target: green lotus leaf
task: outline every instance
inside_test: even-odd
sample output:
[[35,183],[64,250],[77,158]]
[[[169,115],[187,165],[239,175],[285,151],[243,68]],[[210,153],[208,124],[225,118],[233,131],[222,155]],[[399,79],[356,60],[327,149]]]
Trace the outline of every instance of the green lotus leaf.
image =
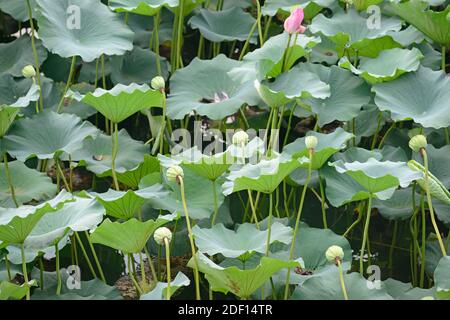
[[388,83],[382,83],[376,84],[372,87],[372,91],[376,93],[375,102],[380,110],[390,111],[393,120],[398,121],[407,120],[411,119],[425,127],[439,128],[448,127],[450,124],[450,117],[449,106],[447,102],[450,98],[450,79],[443,73],[439,71],[433,71],[427,68],[421,67],[415,72],[409,73],[395,80]]
[[[187,206],[188,208],[190,217],[194,219],[208,219],[214,211],[214,192],[216,192],[217,200],[217,206],[220,208],[224,200],[224,196],[220,191],[220,186],[222,182],[222,179],[212,181],[198,175],[195,171],[183,166],[184,174],[184,183]],[[181,199],[181,194],[179,185],[175,183],[170,183],[168,186],[170,193],[165,197],[149,199],[148,202],[153,208],[158,209],[167,210],[173,213],[179,213],[184,216],[184,211]],[[149,186],[145,184],[141,184],[140,188]]]
[[380,161],[370,157],[366,162],[358,162],[358,161],[347,163],[340,160],[330,163],[331,166],[335,167],[338,172],[348,174],[371,194],[393,188],[401,187],[406,188],[413,181],[421,178],[421,174],[412,170],[403,162]]
[[279,185],[293,170],[297,169],[300,165],[308,162],[308,159],[304,158],[298,159],[285,154],[279,154],[272,158],[268,159],[264,159],[255,164],[250,163],[230,171],[229,175],[226,177],[227,181],[223,185],[223,194],[228,195],[243,190],[251,190],[271,194]]
[[216,180],[226,172],[231,165],[233,159],[231,159],[230,154],[226,152],[218,153],[211,155],[205,155],[196,146],[177,154],[173,155],[169,158],[159,154],[158,158],[161,163],[161,165],[167,168],[174,165],[183,165],[199,175],[212,181]]
[[[428,144],[426,148],[428,158],[428,162],[429,170],[442,184],[446,189],[450,189],[450,169],[448,165],[446,160],[450,158],[450,146],[446,145],[440,148],[435,148],[432,144]],[[419,162],[423,162],[422,157],[417,153],[413,153],[413,159]]]
[[399,31],[401,28],[401,20],[394,18],[382,17],[382,22],[379,28],[368,28],[367,18],[359,14],[356,10],[350,9],[347,13],[340,11],[336,13],[332,18],[327,18],[322,13],[314,18],[309,29],[314,33],[319,33],[333,41],[336,45],[340,57],[344,56],[344,51],[349,51],[354,57],[356,50],[359,56],[376,57],[380,51],[401,46],[397,43],[387,34],[391,31]]
[[415,288],[409,283],[404,283],[394,279],[388,278],[382,282],[382,286],[386,289],[387,293],[391,296],[396,300],[421,300],[422,298],[431,296],[432,298],[435,294],[435,289],[429,289]]
[[[135,46],[131,52],[128,52],[121,56],[115,56],[111,57],[111,79],[114,84],[119,84],[129,85],[133,83],[150,83],[153,78],[158,75],[157,66],[156,68],[157,55],[152,51]],[[167,79],[168,77],[168,64],[165,58],[160,58],[160,60],[162,71],[162,76]]]
[[359,11],[367,10],[368,8],[369,7],[373,5],[377,5],[383,2],[383,0],[355,0],[353,3],[356,9]]
[[237,112],[241,106],[245,103],[252,105],[259,101],[257,94],[252,82],[248,81],[244,82],[232,78],[228,73],[234,68],[241,66],[242,63],[228,58],[225,55],[221,54],[211,60],[202,60],[195,58],[187,67],[177,70],[171,79],[171,91],[167,103],[167,114],[172,119],[182,119],[186,115],[194,111],[200,115],[208,116],[211,119],[218,120]]
[[164,197],[168,195],[168,192],[164,190],[163,186],[159,184],[156,184],[149,187],[134,191],[133,190],[123,191],[118,191],[110,189],[105,193],[93,193],[92,195],[96,197],[99,202],[104,206],[108,215],[120,219],[128,220],[134,217],[136,213],[146,201],[148,199]]
[[[268,39],[261,48],[259,48],[245,55],[244,62],[252,62],[256,64],[258,79],[264,79],[266,76],[271,77],[275,77],[282,73],[282,69],[284,53],[288,44],[289,36],[285,31],[284,33],[274,36]],[[285,68],[290,69],[297,60],[305,55],[315,46],[321,41],[319,37],[310,37],[303,34],[299,34],[295,42],[295,37],[292,37],[289,43],[290,53],[289,59],[285,63]]]
[[[28,10],[26,1],[6,0],[0,0],[0,10],[11,15],[14,19],[19,21],[24,22],[29,20]],[[30,5],[32,6],[32,10],[34,11],[36,7],[36,0],[30,0]]]
[[101,88],[97,88],[94,92],[83,95],[73,92],[68,94],[77,100],[93,107],[108,119],[115,123],[119,123],[139,111],[153,107],[161,107],[162,105],[163,94],[159,91],[150,89],[147,84],[139,85],[133,83],[127,86],[119,84],[110,90],[105,90]]
[[[117,173],[117,177],[120,182],[126,185],[131,188],[137,188],[141,180],[146,176],[153,173],[160,173],[160,165],[158,159],[145,153],[144,160],[139,166],[134,169],[127,171],[123,173]],[[129,154],[129,152],[126,153]]]
[[24,108],[28,106],[39,99],[40,92],[39,91],[39,86],[33,83],[31,79],[24,79],[16,80],[10,75],[5,74],[0,76],[0,108],[12,107],[19,108]]
[[314,73],[304,69],[301,65],[297,65],[287,72],[280,74],[274,81],[270,82],[267,80],[262,81],[260,85],[256,80],[255,82],[255,86],[264,102],[266,102],[271,107],[281,107],[294,99],[305,98],[313,98],[324,99],[330,97],[330,86],[324,82]]
[[[168,284],[164,282],[158,282],[153,290],[149,292],[140,296],[140,300],[165,300],[167,296]],[[174,279],[170,282],[170,297],[172,297],[178,289],[184,286],[185,287],[190,285],[190,279],[185,275],[181,272],[179,272]]]
[[360,76],[370,83],[375,83],[380,82],[391,81],[397,78],[404,73],[415,71],[420,67],[420,60],[423,56],[420,51],[416,48],[410,50],[406,49],[394,48],[382,51],[381,51],[378,57],[373,59],[362,57],[358,68],[353,67],[349,60],[344,56],[340,61],[339,66],[350,70],[354,73]]
[[[346,142],[354,136],[341,128],[337,128],[333,133],[325,134],[310,131],[307,135],[315,136],[318,140],[318,144],[315,149],[312,164],[312,169],[317,170],[323,166],[328,159],[331,156],[340,150],[346,147]],[[305,138],[299,138],[284,147],[283,152],[291,155],[296,158],[308,157],[309,153],[305,144]],[[309,164],[305,164],[301,167],[307,168]]]
[[[51,179],[45,174],[29,168],[23,163],[19,161],[14,161],[9,163],[9,170],[13,186],[14,186],[15,198],[21,204],[27,203],[33,200],[44,200],[53,197],[56,193],[56,185],[53,184]],[[16,207],[11,196],[11,192],[8,180],[5,174],[5,166],[2,162],[0,165],[0,202],[3,207]]]
[[[122,298],[119,291],[116,287],[107,285],[98,279],[94,279],[87,281],[80,281],[79,287],[72,288],[66,284],[72,284],[74,280],[69,278],[69,276],[73,276],[67,269],[63,268],[60,271],[62,279],[61,294],[56,296],[57,280],[56,272],[50,272],[44,271],[44,290],[35,290],[31,298],[33,300],[121,300]],[[40,279],[40,271],[37,269],[33,269],[31,276],[36,279]]]
[[434,49],[432,45],[429,43],[425,41],[423,41],[423,42],[415,46],[423,53],[424,57],[421,61],[421,65],[432,70],[437,71],[441,70],[442,66],[442,54]]
[[[252,16],[250,13],[244,12],[241,8],[235,7],[234,7],[220,11],[212,11],[205,9],[200,9],[197,14],[192,17],[188,22],[192,29],[198,29],[205,39],[213,42],[234,41],[246,41],[251,30],[256,20]],[[255,32],[250,39],[250,43],[257,43],[257,38]]]
[[105,210],[95,199],[75,197],[74,201],[67,203],[60,209],[55,212],[43,216],[30,233],[25,242],[25,246],[34,249],[44,249],[50,246],[54,246],[66,235],[72,231],[77,232],[93,230],[102,222]]
[[262,12],[264,15],[275,16],[278,12],[282,11],[288,13],[290,12],[292,8],[299,5],[304,8],[306,18],[311,17],[313,12],[320,11],[321,7],[329,7],[333,5],[334,0],[311,0],[313,1],[307,0],[266,0],[262,8]]
[[0,300],[20,300],[24,298],[27,293],[29,289],[25,286],[20,286],[16,284],[6,281],[4,281],[0,283]]
[[6,149],[12,155],[22,162],[32,157],[36,157],[39,159],[50,159],[63,153],[71,154],[82,147],[82,142],[86,137],[98,134],[98,129],[89,122],[84,122],[75,115],[65,114],[58,114],[52,111],[44,111],[30,118],[23,119],[14,123],[10,129],[8,135],[4,137]]
[[393,13],[418,29],[435,42],[444,45],[450,44],[450,25],[447,16],[450,11],[450,6],[448,6],[442,11],[438,12],[431,10],[426,10],[427,6],[426,2],[416,0],[400,3],[390,3],[387,7],[388,12]]
[[[93,2],[89,0],[61,0],[56,6],[53,0],[36,0],[38,5],[39,14],[37,18],[39,27],[39,36],[46,48],[64,58],[79,56],[86,62],[92,61],[103,55],[121,55],[128,51],[132,50],[134,33],[120,20],[118,16],[110,11],[107,6],[98,1]],[[97,25],[107,25],[109,28],[98,28]]]
[[[23,36],[12,42],[0,44],[0,74],[9,74],[15,77],[22,77],[22,70],[25,66],[30,65],[34,65],[35,62],[32,49],[31,42],[31,38],[28,36]],[[36,40],[36,50],[39,60],[41,63],[46,60],[47,56],[47,52],[42,45],[40,40]]]
[[[110,0],[109,3],[109,7],[113,10],[117,12],[127,12],[136,14],[141,15],[149,16],[153,16],[164,7],[165,7],[173,11],[175,8],[179,7],[180,1],[178,0]],[[189,0],[184,2],[184,7],[183,12],[185,16],[189,15],[195,8],[201,4],[205,0]]]
[[[79,161],[79,165],[85,165],[87,169],[98,175],[105,176],[111,175],[112,141],[111,137],[103,134],[100,134],[95,137],[89,137],[83,141],[82,148],[74,152],[72,156],[72,161]],[[115,163],[116,165],[116,172],[125,174],[129,170],[137,169],[140,164],[144,159],[144,156],[147,149],[141,141],[133,140],[125,129],[121,129],[118,134],[119,147]]]
[[43,216],[48,213],[53,212],[61,208],[65,202],[71,200],[71,195],[63,190],[62,192],[52,199],[39,205],[35,206],[25,205],[18,208],[0,208],[0,241],[9,244],[19,244],[23,243],[36,225]]
[[386,121],[390,119],[388,112],[382,112],[380,116],[380,111],[375,104],[371,103],[362,107],[362,109],[355,119],[355,123],[356,127],[355,131],[355,135],[357,138],[356,142],[363,137],[370,137],[374,135],[377,131],[378,125],[378,121],[374,121],[375,118],[379,118],[376,120],[380,120],[380,129],[386,124]]
[[164,219],[164,217],[159,217],[156,221],[152,220],[148,220],[144,222],[139,221],[134,218],[128,220],[122,223],[118,222],[111,222],[111,220],[107,219],[91,234],[91,239],[93,243],[99,243],[117,250],[121,251],[126,254],[140,253],[144,248],[148,240],[155,230],[160,227],[169,222],[171,220]]
[[[292,295],[291,299],[296,300],[344,300],[344,298],[341,287],[338,268],[329,268],[328,272],[324,272],[320,276],[312,277],[306,280],[302,285],[297,287]],[[354,272],[349,274],[344,274],[344,280],[349,299],[352,300],[392,300],[392,298],[382,286],[380,289],[375,290],[368,287],[366,279],[358,273]]]
[[[402,220],[409,219],[413,213],[412,188],[407,188],[405,189],[396,190],[393,194],[391,198],[383,201],[379,199],[375,199],[372,206],[377,209],[384,218],[391,220]],[[420,196],[416,195],[415,200],[417,206],[420,202]]]
[[441,258],[434,272],[434,280],[436,288],[436,294],[439,298],[446,299],[450,299],[450,256],[446,256]]
[[320,43],[313,47],[310,54],[312,63],[320,63],[324,62],[329,65],[333,65],[337,63],[339,59],[335,44],[329,38],[322,38]]
[[[268,281],[273,274],[284,268],[292,268],[297,266],[299,262],[291,261],[284,261],[266,257],[262,257],[259,265],[252,269],[241,270],[235,266],[224,268],[217,265],[200,252],[196,254],[199,267],[199,271],[205,274],[205,277],[208,281],[212,290],[224,293],[230,292],[241,298],[248,298],[267,281]],[[193,268],[194,264],[194,257],[188,263],[189,267]]]
[[370,101],[370,92],[369,88],[362,80],[348,72],[336,66],[327,67],[319,64],[305,64],[300,67],[316,74],[321,81],[329,85],[330,89],[330,95],[323,100],[315,99],[302,99],[302,102],[310,106],[312,111],[317,114],[319,126],[322,126],[335,120],[344,121],[348,121],[357,116],[360,112],[362,107]]
[[424,34],[417,30],[414,26],[410,25],[405,29],[400,31],[396,31],[388,32],[388,36],[389,34],[396,42],[400,44],[404,47],[408,47],[412,44],[418,44],[422,43],[425,38]]
[[[195,225],[192,230],[195,238],[195,242],[200,252],[212,256],[219,253],[226,257],[233,258],[237,258],[245,254],[250,254],[256,252],[264,254],[266,251],[266,247],[268,234],[268,230],[259,230],[252,224],[246,223],[239,226],[236,231],[227,229],[223,224],[216,224],[210,229],[203,229]],[[273,222],[271,229],[270,243],[276,242],[281,242],[287,244],[291,243],[292,233],[292,229],[278,222]]]

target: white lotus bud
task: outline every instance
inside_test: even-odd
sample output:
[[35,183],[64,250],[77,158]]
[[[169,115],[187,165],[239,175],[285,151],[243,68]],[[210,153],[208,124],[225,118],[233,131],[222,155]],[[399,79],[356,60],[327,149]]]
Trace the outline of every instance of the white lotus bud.
[[173,182],[177,182],[177,178],[179,177],[183,178],[184,176],[184,172],[182,168],[180,166],[174,165],[167,170],[166,175],[168,180]]
[[344,252],[343,250],[340,246],[334,245],[330,247],[329,247],[326,252],[325,254],[328,261],[331,262],[336,263],[337,259],[341,261],[343,261],[342,260],[344,256]]
[[417,135],[413,137],[412,137],[409,142],[409,147],[415,152],[419,152],[422,148],[426,148],[427,144],[427,140],[425,136],[423,135]]
[[164,239],[168,239],[169,244],[172,239],[172,233],[169,228],[163,227],[159,227],[154,233],[154,239],[156,243],[160,245],[164,245],[165,243]]
[[305,139],[305,144],[308,150],[309,149],[315,149],[318,143],[318,141],[317,137],[313,136],[307,136]]
[[249,141],[249,138],[248,134],[244,131],[239,131],[235,133],[232,138],[232,142],[234,145],[238,145],[241,146],[242,144],[246,145]]
[[26,78],[32,78],[36,76],[36,72],[35,68],[31,65],[26,65],[22,70],[22,75]]
[[165,82],[164,78],[160,76],[156,76],[151,80],[151,84],[152,88],[156,90],[163,91],[165,90]]

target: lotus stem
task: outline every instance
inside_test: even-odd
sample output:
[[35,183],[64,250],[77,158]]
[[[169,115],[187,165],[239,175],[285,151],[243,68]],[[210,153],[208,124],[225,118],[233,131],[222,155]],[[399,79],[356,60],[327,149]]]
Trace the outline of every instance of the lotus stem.
[[324,229],[326,229],[328,228],[326,212],[325,203],[325,194],[323,184],[323,182],[320,176],[319,177],[319,184],[321,199],[321,203],[322,217]]
[[256,214],[256,210],[255,205],[253,201],[253,198],[252,193],[250,189],[247,189],[250,205],[252,212],[252,217],[255,222],[256,227],[258,230],[260,229],[258,219]]
[[379,132],[379,131],[381,127],[382,116],[382,112],[380,112],[378,116],[378,119],[376,131],[373,137],[371,145],[371,150],[373,150],[375,148]]
[[31,42],[33,54],[35,62],[36,76],[37,81],[40,88],[40,97],[39,99],[40,111],[43,111],[44,107],[43,100],[43,96],[41,80],[40,71],[40,65],[39,58],[36,47],[35,38],[35,28],[34,24],[32,8],[31,5],[30,0],[26,0],[27,7],[30,24],[31,30]]
[[185,194],[184,181],[182,177],[178,176],[177,178],[179,182],[182,200],[183,207],[186,219],[187,226],[189,238],[192,254],[194,261],[194,276],[196,295],[196,300],[201,300],[200,292],[199,277],[199,270],[197,257],[196,252],[191,225]]
[[392,131],[396,126],[396,122],[393,122],[384,135],[380,142],[378,146],[378,149],[381,149],[385,141]]
[[129,277],[133,283],[137,292],[138,296],[142,295],[143,291],[136,280],[132,271],[133,266],[132,265],[131,261],[133,261],[132,255],[131,254],[127,254],[128,258],[127,261],[128,267],[128,271]]
[[256,0],[257,12],[257,24],[259,37],[260,43],[260,47],[262,47],[264,43],[264,38],[262,29],[261,18],[262,18],[261,7],[259,0]]
[[264,42],[267,39],[268,35],[268,34],[272,20],[273,17],[271,16],[270,17],[266,17],[268,18],[265,20],[264,32],[263,37]]
[[39,258],[39,262],[40,278],[40,286],[41,290],[44,290],[44,268],[42,254]]
[[441,68],[444,73],[446,73],[446,46],[442,46],[441,51]]
[[175,70],[179,69],[181,57],[182,37],[183,33],[184,11],[183,13],[184,7],[184,0],[180,0],[177,12],[177,19],[173,22],[177,23],[176,30],[176,48],[175,52],[174,61],[172,61],[172,65],[173,67],[172,72],[177,71]]
[[[302,211],[304,203],[305,197],[309,182],[310,182],[312,173],[312,163],[313,159],[314,151],[313,149],[309,149],[309,160],[307,177],[304,184],[301,196],[300,203],[297,214],[292,241],[290,249],[289,260],[292,260],[294,256],[295,244],[299,228]],[[285,285],[284,300],[287,300],[289,294],[290,276],[291,268],[289,267],[287,271],[286,281]]]
[[141,282],[144,286],[145,287],[147,283],[145,271],[145,267],[143,257],[141,253],[139,253],[141,274]]
[[21,252],[22,266],[22,270],[24,278],[24,283],[27,289],[26,298],[26,300],[30,300],[30,294],[29,281],[27,268],[26,263],[26,259],[25,252],[24,243],[21,243]]
[[93,277],[96,278],[97,278],[97,276],[92,264],[87,253],[85,248],[79,235],[77,232],[74,232],[76,240],[80,246],[81,250],[86,261]]
[[72,80],[74,76],[76,63],[76,56],[73,56],[72,59],[70,70],[67,82],[60,101],[57,108],[57,113],[60,113],[65,100],[65,96],[70,87],[72,83]]
[[118,127],[117,123],[112,123],[113,131],[111,134],[112,140],[112,151],[111,166],[111,170],[114,186],[117,191],[119,191],[120,190],[118,181],[115,169],[116,169],[115,163],[118,151]]
[[211,181],[212,183],[213,194],[214,208],[214,214],[211,223],[211,227],[215,225],[218,214],[219,209],[218,206],[217,192],[216,188],[215,181]]
[[252,38],[256,28],[259,22],[255,21],[243,46],[238,60],[241,61],[245,55],[249,46],[251,38]]
[[358,208],[358,216],[357,220],[355,220],[352,224],[345,232],[342,236],[345,237],[347,237],[350,232],[354,229],[354,227],[360,223],[362,219],[362,215],[363,216],[361,212],[362,210],[359,209],[359,206]]
[[61,162],[59,158],[55,157],[55,162],[57,169],[57,171],[61,178],[67,191],[72,192],[71,188],[65,177],[64,173],[61,167]]
[[171,296],[171,273],[170,254],[170,244],[168,239],[166,238],[164,238],[165,251],[166,259],[167,279],[166,298],[166,300],[170,300]]
[[152,281],[156,283],[158,280],[157,276],[153,262],[153,261],[149,252],[147,248],[148,247],[144,247],[144,251],[147,257],[147,259],[149,263],[150,268],[152,276]]
[[340,259],[337,259],[337,264],[339,272],[340,280],[341,287],[343,295],[345,300],[349,300],[346,288],[344,279],[344,275],[342,265],[342,263]]
[[[153,20],[154,25],[152,35],[152,39],[153,37],[154,41],[153,47],[156,54],[156,61],[157,71],[159,76],[162,76],[162,74],[160,56],[159,45],[160,47],[159,38],[159,26],[160,14],[161,10],[158,10],[157,14],[156,15]],[[150,48],[151,50],[152,46],[153,41],[151,41]]]
[[368,238],[369,227],[371,215],[372,201],[372,195],[370,194],[368,199],[367,206],[366,220],[365,221],[363,237],[362,243],[360,251],[360,273],[362,277],[364,273],[364,249],[365,249]]
[[[290,45],[292,37],[292,36],[293,35],[289,34],[288,42],[283,59],[282,67],[281,72],[285,72],[287,71],[286,68],[287,64],[289,61],[292,51],[292,49]],[[299,33],[296,33],[294,37],[294,41],[293,43],[294,47],[296,45]]]
[[429,210],[432,224],[436,234],[442,254],[444,257],[447,255],[445,246],[444,245],[438,226],[436,222],[432,201],[431,194],[429,188],[429,173],[428,158],[426,150],[423,147],[421,150],[421,154],[424,160],[425,174],[425,186],[428,205]]
[[11,197],[16,207],[19,207],[19,203],[17,200],[15,193],[15,189],[13,184],[12,179],[9,168],[8,160],[6,152],[5,152],[3,156],[5,172],[5,175],[8,182],[11,195]]
[[103,270],[100,263],[94,246],[90,238],[90,236],[88,232],[86,231],[84,231],[86,237],[90,248],[95,262],[100,275],[101,280],[105,283],[106,283],[106,279],[104,275]]
[[426,217],[425,206],[424,195],[422,191],[421,202],[421,208],[422,226],[421,224],[422,230],[421,229],[422,235],[421,243],[422,241],[421,252],[421,266],[419,282],[419,286],[422,288],[424,287],[425,273],[425,262],[426,242]]
[[7,273],[8,281],[11,281],[12,279],[9,260],[7,253],[5,256],[5,266]]
[[56,243],[55,246],[56,263],[56,267],[57,283],[56,295],[60,295],[62,286],[62,282],[60,268],[60,259],[58,243]]
[[272,219],[273,213],[272,215],[273,207],[273,193],[270,193],[269,196],[269,208],[268,225],[267,229],[268,233],[267,235],[266,250],[266,255],[268,258],[269,254],[270,245],[271,235],[271,231]]
[[288,139],[291,129],[291,125],[295,109],[297,108],[298,104],[296,103],[295,102],[292,108],[291,112],[289,116],[288,122],[287,129],[283,143],[283,148],[287,143]]
[[393,256],[394,250],[396,243],[397,236],[398,230],[398,221],[397,219],[394,223],[394,227],[393,231],[392,240],[389,252],[388,268],[390,271],[392,277],[393,269]]

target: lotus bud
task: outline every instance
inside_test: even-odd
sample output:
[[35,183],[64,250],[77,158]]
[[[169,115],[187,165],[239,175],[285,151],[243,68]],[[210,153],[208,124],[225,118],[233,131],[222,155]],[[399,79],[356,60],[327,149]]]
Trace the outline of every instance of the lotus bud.
[[183,169],[179,166],[176,165],[171,167],[167,170],[166,174],[168,181],[177,182],[179,177],[183,178],[184,177],[184,173]]
[[285,21],[284,24],[284,30],[290,34],[299,33],[304,33],[306,30],[306,28],[300,24],[303,22],[304,17],[304,13],[303,8],[299,7],[295,9],[294,9],[290,15]]
[[305,144],[307,148],[308,149],[310,150],[315,149],[318,143],[318,141],[317,137],[313,136],[307,136],[305,139]]
[[26,65],[22,70],[22,75],[26,78],[32,78],[36,76],[36,72],[35,68],[31,65]]
[[340,246],[334,245],[330,247],[329,247],[326,252],[325,254],[328,261],[330,262],[337,263],[338,259],[341,262],[344,256],[344,252],[343,250]]
[[240,145],[245,145],[249,142],[249,138],[248,134],[244,131],[243,132],[242,130],[235,133],[232,138],[232,143],[235,145],[242,146]]
[[421,149],[426,148],[427,144],[427,141],[425,136],[423,135],[417,135],[413,137],[412,137],[409,142],[409,147],[415,152],[420,152]]
[[151,85],[153,89],[158,90],[162,92],[165,90],[165,82],[164,78],[160,76],[155,76],[151,81]]
[[167,239],[169,243],[171,242],[172,238],[172,233],[169,228],[163,227],[159,227],[154,233],[154,239],[157,244],[161,245],[165,245],[165,239]]

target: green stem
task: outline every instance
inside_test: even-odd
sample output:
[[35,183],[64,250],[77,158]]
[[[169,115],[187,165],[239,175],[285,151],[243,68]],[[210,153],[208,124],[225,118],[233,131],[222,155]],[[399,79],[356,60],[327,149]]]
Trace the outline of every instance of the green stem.
[[103,270],[101,266],[100,262],[96,253],[96,251],[90,237],[89,233],[86,231],[84,231],[92,254],[98,270],[100,275],[101,280],[105,283],[106,283],[106,279],[104,275]]
[[265,25],[263,38],[264,42],[267,38],[268,36],[268,34],[272,20],[273,17],[271,15],[270,18],[269,16],[267,20],[266,18]]
[[166,298],[166,300],[170,300],[171,296],[171,274],[170,255],[170,246],[169,242],[167,238],[164,238],[165,249],[166,253],[166,259],[167,279]]
[[[147,261],[148,260],[151,272],[153,281],[156,283],[158,280],[155,268],[153,262],[153,261],[149,252],[147,248],[148,247],[144,247],[144,251],[147,257]],[[174,233],[175,235],[175,232]]]
[[22,243],[21,246],[21,252],[22,266],[22,270],[24,278],[24,283],[27,289],[26,298],[26,300],[30,300],[30,292],[28,274],[26,263],[26,259],[25,252],[24,243]]
[[97,278],[97,276],[92,264],[87,253],[85,248],[79,235],[76,231],[75,233],[74,231],[75,237],[81,249],[83,255],[87,263],[93,277],[96,278]]
[[219,209],[218,206],[217,192],[216,188],[215,181],[211,181],[212,183],[213,194],[214,206],[214,214],[211,223],[211,227],[214,226],[217,218]]
[[144,286],[145,287],[147,283],[145,271],[145,267],[143,257],[140,251],[139,256],[140,260],[141,282]]
[[379,131],[381,126],[382,116],[383,113],[381,111],[378,116],[377,128],[372,140],[371,146],[371,150],[373,150],[375,147],[377,140]]
[[341,261],[338,258],[337,263],[337,265],[339,270],[340,282],[343,295],[345,300],[349,300],[346,288],[344,279],[344,275]]
[[44,290],[44,274],[45,268],[44,270],[43,258],[41,254],[38,261],[39,261],[40,277],[40,286],[41,290]]
[[319,177],[319,184],[321,200],[321,203],[322,217],[324,229],[326,229],[328,228],[327,221],[326,211],[325,204],[325,194],[323,184],[323,182],[320,176]]
[[422,191],[421,201],[421,205],[422,229],[422,236],[421,240],[422,244],[421,249],[421,265],[419,285],[422,289],[424,287],[425,273],[425,264],[426,234],[426,219],[425,206],[424,195]]
[[260,47],[262,47],[264,43],[264,38],[262,28],[261,20],[262,16],[260,3],[259,0],[256,0],[257,10],[257,23],[259,38],[260,43]]
[[396,126],[396,124],[394,121],[391,126],[388,129],[380,142],[378,146],[378,149],[381,149],[385,141],[392,131]]
[[256,28],[258,24],[258,23],[256,20],[252,27],[242,49],[238,60],[241,61],[245,55],[249,46],[251,38],[252,38]]
[[273,205],[273,193],[270,193],[269,196],[269,207],[268,226],[268,231],[266,245],[266,255],[268,258],[269,254],[270,245],[271,235],[272,216]]
[[73,80],[72,81],[75,72],[76,60],[76,56],[73,56],[72,59],[70,70],[67,82],[60,101],[57,108],[57,113],[60,113],[63,106],[65,100],[65,96],[71,85]]
[[199,270],[198,263],[195,246],[193,236],[189,214],[186,200],[185,195],[185,191],[183,178],[179,175],[178,180],[180,185],[180,189],[181,193],[183,207],[186,219],[187,226],[189,238],[192,254],[192,256],[194,260],[194,273],[196,292],[196,300],[201,300],[200,292],[199,277]]
[[[281,71],[284,72],[286,71],[287,63],[289,63],[290,57],[291,57],[292,49],[290,45],[291,40],[292,36],[293,35],[289,34],[288,42],[283,59],[282,67]],[[294,37],[293,47],[297,43],[298,35],[300,34],[296,33]]]
[[114,129],[111,135],[112,139],[112,151],[111,166],[111,170],[114,186],[117,191],[119,191],[119,185],[115,169],[116,168],[115,163],[118,151],[118,127],[117,123],[113,123],[112,127],[114,128]]
[[368,237],[369,227],[371,215],[372,201],[372,195],[369,195],[367,207],[366,219],[365,221],[363,237],[362,243],[360,251],[360,273],[362,277],[364,273],[364,249],[365,249]]
[[132,271],[133,267],[131,263],[133,258],[131,254],[128,254],[127,265],[128,263],[128,271],[129,277],[133,283],[137,292],[138,296],[142,295],[143,291],[136,280]]
[[5,269],[6,267],[8,281],[11,281],[12,279],[9,260],[7,253],[5,256]]
[[62,180],[67,191],[71,192],[71,189],[69,184],[66,179],[63,171],[61,167],[61,162],[59,158],[55,157],[55,159],[54,159],[56,164],[57,170]]
[[176,56],[176,66],[175,70],[179,69],[180,64],[180,60],[182,59],[181,55],[182,43],[183,32],[184,14],[183,9],[184,11],[184,0],[180,0],[178,9],[179,11],[178,16],[179,14],[178,20],[177,35]]
[[392,240],[389,252],[388,268],[390,271],[392,277],[392,275],[393,269],[392,271],[393,265],[393,256],[394,250],[396,243],[397,236],[398,230],[398,220],[397,220],[395,221],[394,222],[394,227],[393,231]]
[[250,205],[252,211],[252,215],[253,219],[255,222],[256,227],[258,230],[260,229],[258,219],[256,214],[256,210],[255,205],[253,199],[252,193],[250,189],[247,189]]
[[295,109],[297,108],[298,104],[296,103],[295,102],[292,108],[291,112],[289,116],[288,122],[287,129],[283,143],[283,148],[287,143],[288,139],[291,129],[291,125]]
[[[156,15],[153,20],[154,24],[152,35],[152,36],[154,40],[154,47],[153,47],[156,54],[156,61],[157,71],[159,76],[162,76],[161,63],[160,58],[160,54],[159,45],[160,47],[159,38],[159,26],[160,14],[161,10],[158,10],[157,14]],[[151,49],[152,45],[150,45]]]
[[55,246],[56,263],[56,267],[57,283],[56,295],[60,295],[62,286],[62,281],[60,269],[60,259],[58,243],[56,243]]
[[3,157],[4,161],[5,175],[8,182],[9,187],[11,195],[11,197],[16,207],[19,207],[19,203],[16,198],[14,185],[13,184],[12,179],[9,168],[8,160],[6,152],[5,152]]
[[441,51],[441,67],[442,71],[446,72],[446,46],[442,46]]

